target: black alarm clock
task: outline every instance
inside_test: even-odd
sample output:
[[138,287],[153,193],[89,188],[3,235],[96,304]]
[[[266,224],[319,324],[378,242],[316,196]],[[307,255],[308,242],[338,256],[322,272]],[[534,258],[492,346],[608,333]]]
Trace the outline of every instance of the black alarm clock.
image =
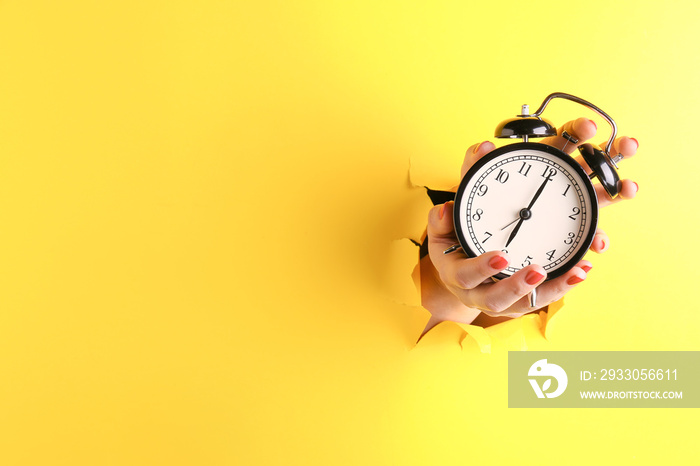
[[[597,178],[609,196],[615,198],[622,187],[616,168],[623,155],[610,153],[618,128],[610,116],[589,102],[569,94],[553,93],[547,97],[536,112],[530,115],[528,105],[523,105],[521,114],[502,122],[496,129],[495,137],[523,140],[496,149],[477,161],[463,177],[455,197],[454,214],[454,225],[459,244],[447,249],[445,254],[461,248],[468,257],[475,257],[488,251],[502,250],[512,258],[511,265],[493,278],[502,279],[531,264],[540,264],[547,272],[547,281],[560,276],[577,264],[590,248],[597,229],[599,204],[592,180]],[[570,155],[552,146],[530,141],[531,139],[558,135],[556,127],[540,116],[551,100],[561,98],[576,102],[596,112],[611,124],[612,133],[605,148],[601,149],[591,144],[582,144],[578,149],[590,170],[590,174]],[[565,131],[562,136],[570,143],[579,143]],[[533,308],[536,302],[536,294],[532,293],[530,300]]]

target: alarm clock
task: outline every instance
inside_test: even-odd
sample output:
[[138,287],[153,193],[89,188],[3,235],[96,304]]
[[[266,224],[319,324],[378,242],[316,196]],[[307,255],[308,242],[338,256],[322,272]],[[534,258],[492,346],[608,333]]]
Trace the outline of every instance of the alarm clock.
[[[616,168],[622,154],[610,154],[618,127],[608,114],[584,99],[566,93],[554,93],[547,96],[537,111],[530,114],[528,105],[523,105],[520,114],[499,124],[495,132],[495,137],[523,140],[496,149],[477,161],[465,174],[455,195],[454,214],[454,227],[459,243],[443,252],[449,253],[461,248],[468,257],[475,257],[488,251],[499,250],[506,252],[511,258],[509,266],[492,278],[496,280],[505,278],[531,264],[541,265],[547,272],[547,281],[560,276],[577,264],[590,248],[597,229],[599,205],[592,179],[597,179],[610,197],[615,198],[622,187]],[[589,168],[589,173],[570,155],[559,149],[545,144],[530,141],[531,139],[558,135],[556,127],[540,116],[554,98],[570,100],[591,109],[608,121],[612,129],[610,138],[605,148],[601,149],[591,144],[581,144],[579,151]],[[565,144],[578,144],[577,140],[564,131]],[[531,294],[530,303],[533,308],[536,303],[536,293]]]

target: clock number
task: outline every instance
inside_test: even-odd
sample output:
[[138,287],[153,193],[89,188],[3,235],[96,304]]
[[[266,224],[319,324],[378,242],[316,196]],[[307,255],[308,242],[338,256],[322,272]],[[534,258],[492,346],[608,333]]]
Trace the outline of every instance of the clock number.
[[509,177],[509,173],[503,169],[499,169],[499,173],[496,176],[496,180],[503,184],[507,181]]
[[507,254],[508,254],[508,250],[506,249],[502,249],[501,251]]
[[531,260],[534,258],[530,256],[527,256],[525,260],[521,265],[522,269],[523,268],[527,266],[531,265]]
[[527,177],[530,170],[532,166],[531,164],[527,164],[526,162],[522,162],[522,165],[519,170],[518,173],[522,174],[522,175]]
[[547,178],[551,179],[552,178],[558,173],[556,169],[547,166],[541,176]]
[[568,184],[566,189],[565,190],[563,194],[564,197],[566,197],[568,190],[572,187],[570,186],[572,185]]
[[484,212],[483,211],[483,210],[479,208],[479,209],[475,210],[477,211],[472,215],[472,219],[475,221],[479,221]]
[[486,194],[488,190],[488,186],[486,185],[481,185],[478,189],[477,195],[481,197],[482,197]]
[[568,245],[572,244],[575,237],[575,235],[573,232],[569,232],[568,235],[568,236],[564,241],[564,243]]
[[548,251],[546,254],[549,261],[552,261],[555,253],[556,252],[556,248],[555,250]]
[[484,243],[493,236],[490,232],[486,231],[485,234],[488,235],[483,241],[482,239],[482,243]]
[[573,220],[576,220],[576,216],[580,214],[581,212],[581,211],[578,207],[574,207],[573,210],[573,214],[568,216]]

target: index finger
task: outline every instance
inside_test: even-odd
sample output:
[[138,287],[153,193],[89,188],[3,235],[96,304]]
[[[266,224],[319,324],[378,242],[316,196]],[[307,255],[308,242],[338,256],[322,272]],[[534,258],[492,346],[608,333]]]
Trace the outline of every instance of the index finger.
[[[591,138],[596,134],[597,128],[593,121],[583,117],[576,120],[569,121],[557,130],[557,136],[553,136],[542,139],[540,142],[557,148],[564,151],[569,154],[573,153],[576,148]],[[579,141],[574,145],[561,135],[565,131],[574,138]]]
[[428,244],[430,259],[444,284],[451,287],[462,289],[472,289],[479,285],[485,280],[506,268],[509,262],[507,255],[500,251],[489,252],[474,258],[468,258],[462,253],[443,254],[443,251],[457,242],[454,232],[453,219],[453,202],[449,202],[443,205],[434,207],[429,213],[428,230]]
[[495,145],[489,141],[485,141],[478,144],[473,145],[467,149],[463,163],[461,168],[460,181],[469,169],[482,157],[495,149]]

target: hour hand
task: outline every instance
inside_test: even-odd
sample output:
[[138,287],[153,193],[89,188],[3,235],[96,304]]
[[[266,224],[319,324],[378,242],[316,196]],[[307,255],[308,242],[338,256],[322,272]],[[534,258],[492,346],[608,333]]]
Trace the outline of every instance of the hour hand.
[[523,219],[524,218],[518,218],[519,221],[511,233],[505,245],[505,247],[509,247],[508,246],[515,237],[519,230],[522,225]]

